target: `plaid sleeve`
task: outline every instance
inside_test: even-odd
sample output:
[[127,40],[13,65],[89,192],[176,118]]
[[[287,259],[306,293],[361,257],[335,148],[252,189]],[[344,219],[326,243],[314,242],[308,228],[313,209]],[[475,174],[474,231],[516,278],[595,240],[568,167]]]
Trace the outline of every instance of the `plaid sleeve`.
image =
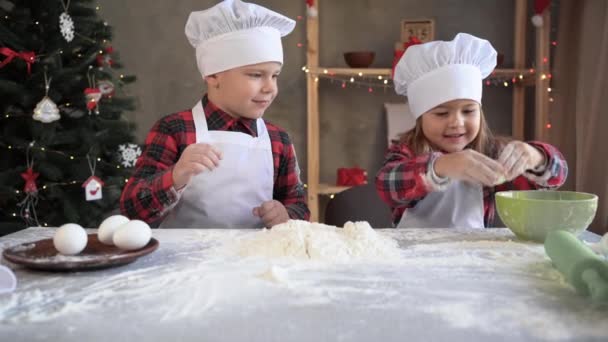
[[138,219],[148,222],[152,222],[159,219],[178,202],[179,195],[173,186],[172,170],[179,157],[179,139],[171,128],[184,126],[175,124],[183,120],[175,115],[171,115],[162,119],[155,124],[147,136],[143,153],[137,161],[134,172],[128,181],[121,195],[120,202],[121,212],[126,216],[132,219]]
[[540,150],[546,156],[546,163],[544,168],[541,172],[527,171],[524,175],[527,179],[536,184],[538,188],[555,189],[563,185],[566,180],[568,172],[568,168],[566,160],[557,148],[549,144],[535,141],[528,142],[528,144]]
[[437,178],[433,171],[433,164],[435,159],[442,154],[438,152],[424,154],[416,156],[405,144],[393,144],[387,152],[383,166],[376,175],[376,188],[379,195],[391,208],[393,212],[393,218],[396,223],[407,208],[413,207],[430,192],[440,190],[445,187],[445,183]]
[[284,205],[291,219],[309,220],[310,212],[306,203],[304,188],[300,178],[300,172],[294,148],[287,133],[276,126],[267,123],[268,132],[272,143],[272,147],[275,170],[275,179],[273,191],[273,198]]

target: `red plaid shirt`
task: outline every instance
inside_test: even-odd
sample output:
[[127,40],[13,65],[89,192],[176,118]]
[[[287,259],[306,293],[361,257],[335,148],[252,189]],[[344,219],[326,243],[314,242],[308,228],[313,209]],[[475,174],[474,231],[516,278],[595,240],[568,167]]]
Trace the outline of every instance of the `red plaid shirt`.
[[[187,146],[196,143],[196,135],[192,111],[188,110],[163,117],[153,126],[146,139],[144,151],[137,161],[134,172],[123,190],[120,201],[121,210],[124,215],[133,219],[139,219],[149,222],[157,221],[163,218],[179,199],[178,191],[174,188],[172,175],[173,167]],[[299,169],[294,149],[287,133],[282,129],[265,121],[271,142],[274,166],[274,178],[273,199],[280,201],[286,208],[290,218],[308,220],[310,213],[305,201],[305,194],[303,185],[299,178]],[[218,130],[240,132],[257,137],[256,120],[241,118],[234,118],[211,103],[205,94],[202,102],[209,130]]]
[[[386,155],[384,164],[376,176],[376,186],[379,196],[392,208],[394,224],[398,224],[403,214],[408,208],[412,208],[430,192],[438,190],[438,188],[427,175],[430,165],[432,154],[441,155],[440,151],[416,156],[408,146],[402,143],[397,143],[392,145]],[[483,187],[484,217],[484,227],[492,227],[495,217],[495,206],[494,197],[496,192],[510,190],[526,190],[544,188],[558,188],[565,182],[568,170],[566,161],[558,150],[551,145],[539,142],[527,142],[543,151],[547,159],[546,167],[543,174],[537,175],[527,172],[511,181],[492,187]]]

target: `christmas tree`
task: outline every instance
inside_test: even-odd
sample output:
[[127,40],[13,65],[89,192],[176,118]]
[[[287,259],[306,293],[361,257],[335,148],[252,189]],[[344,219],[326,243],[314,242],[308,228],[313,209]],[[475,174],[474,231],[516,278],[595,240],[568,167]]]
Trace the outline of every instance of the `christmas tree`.
[[134,143],[134,126],[125,119],[124,111],[133,109],[133,99],[125,96],[121,86],[135,81],[134,77],[121,74],[121,66],[111,46],[111,28],[98,15],[99,8],[95,2],[87,0],[0,0],[0,235],[29,226],[57,226],[67,223],[78,223],[85,227],[97,227],[103,218],[118,207],[118,199],[135,160],[138,148]]

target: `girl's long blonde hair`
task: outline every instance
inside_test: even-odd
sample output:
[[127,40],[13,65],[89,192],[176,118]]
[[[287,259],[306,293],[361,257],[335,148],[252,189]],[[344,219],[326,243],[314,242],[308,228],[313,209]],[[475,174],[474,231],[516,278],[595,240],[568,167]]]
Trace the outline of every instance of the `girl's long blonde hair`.
[[[491,158],[496,159],[498,156],[498,152],[507,141],[505,138],[496,138],[490,130],[484,115],[484,111],[480,107],[480,129],[474,140],[464,148],[470,148]],[[416,119],[416,124],[414,128],[400,135],[399,142],[405,144],[417,155],[428,153],[434,151],[423,132],[422,127],[422,115]]]

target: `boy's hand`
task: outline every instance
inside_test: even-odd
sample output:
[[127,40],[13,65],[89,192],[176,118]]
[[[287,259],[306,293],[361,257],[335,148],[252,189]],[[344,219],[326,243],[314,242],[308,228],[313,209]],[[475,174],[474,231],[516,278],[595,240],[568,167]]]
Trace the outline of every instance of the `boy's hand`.
[[505,178],[509,181],[517,177],[522,174],[527,170],[534,169],[545,163],[545,156],[539,150],[528,144],[520,141],[512,141],[504,147],[497,162],[502,164],[505,169]]
[[493,186],[499,183],[504,176],[504,168],[500,163],[472,149],[467,149],[462,151],[445,154],[436,159],[434,166],[435,172],[439,177],[447,177],[466,181],[487,186]]
[[189,182],[192,177],[206,170],[210,171],[216,168],[222,158],[222,152],[209,144],[201,143],[196,144],[191,144],[185,148],[181,156],[175,165],[172,174],[175,189],[181,189]]
[[259,207],[255,207],[253,210],[253,215],[261,218],[265,226],[269,228],[273,227],[275,225],[283,223],[288,221],[289,217],[286,209],[282,203],[278,201],[274,200],[270,200],[262,203]]

